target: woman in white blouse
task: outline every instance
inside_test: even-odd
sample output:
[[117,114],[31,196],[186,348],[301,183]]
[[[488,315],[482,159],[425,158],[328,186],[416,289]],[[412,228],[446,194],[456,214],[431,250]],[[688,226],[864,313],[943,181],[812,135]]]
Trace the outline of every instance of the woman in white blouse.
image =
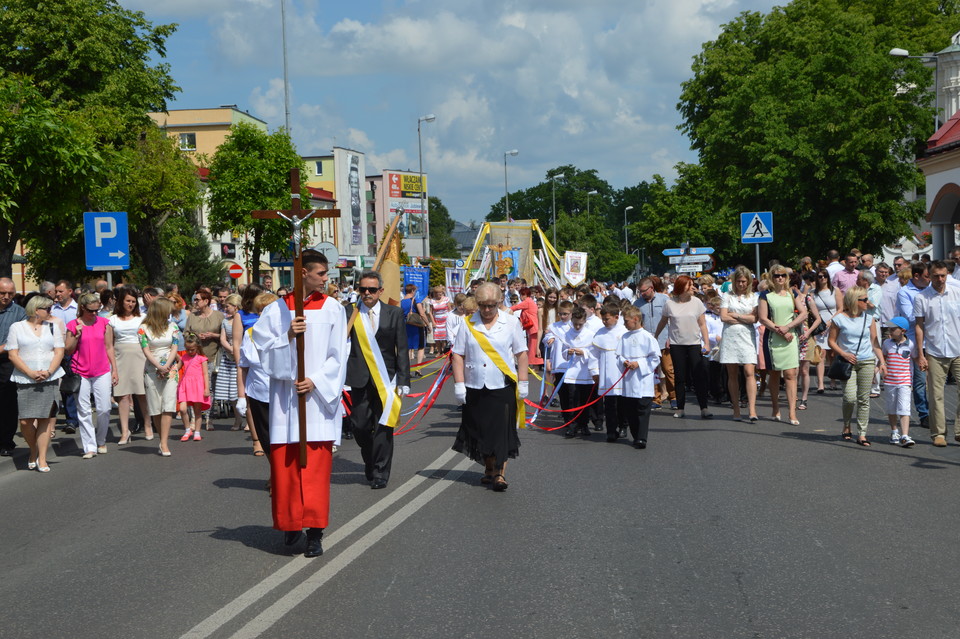
[[[484,465],[485,471],[480,483],[492,485],[494,491],[501,492],[508,488],[504,474],[508,458],[517,458],[520,444],[517,432],[518,416],[517,398],[525,399],[528,391],[528,355],[526,338],[518,318],[499,310],[503,295],[498,286],[485,282],[475,291],[479,311],[466,319],[463,328],[459,330],[452,351],[452,360],[456,400],[463,405],[462,421],[453,449]],[[516,386],[483,349],[483,341],[490,345],[518,382]]]
[[[129,416],[133,399],[139,403],[142,415],[147,416],[144,381],[144,373],[146,360],[140,345],[138,334],[143,318],[140,312],[136,289],[126,286],[117,289],[114,314],[110,316],[104,338],[112,372],[113,394],[118,403],[118,419],[121,430],[121,435],[117,445],[125,445],[130,441]],[[154,438],[151,420],[144,418],[144,431],[147,441]]]
[[30,449],[28,469],[49,472],[46,456],[58,409],[59,379],[64,374],[60,366],[64,351],[64,335],[50,320],[50,311],[54,301],[43,295],[35,295],[27,303],[25,308],[27,319],[12,324],[9,330],[5,349],[15,369],[10,379],[17,384],[18,413],[22,434]]
[[720,316],[724,324],[719,354],[719,362],[727,367],[728,377],[728,387],[735,421],[741,421],[739,377],[739,367],[743,367],[750,422],[757,422],[755,370],[758,359],[755,324],[758,316],[758,296],[752,289],[753,275],[747,267],[741,265],[736,268],[733,275],[731,290],[723,295]]

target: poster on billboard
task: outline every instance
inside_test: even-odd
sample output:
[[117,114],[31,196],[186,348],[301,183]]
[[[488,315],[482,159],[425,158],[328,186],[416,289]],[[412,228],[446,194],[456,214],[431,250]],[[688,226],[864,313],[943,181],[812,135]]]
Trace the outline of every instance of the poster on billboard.
[[351,229],[351,243],[356,245],[363,244],[363,218],[362,201],[360,195],[360,179],[359,170],[360,156],[352,153],[347,154],[348,166],[348,184],[350,203]]
[[427,178],[423,175],[423,188],[421,188],[421,180],[419,174],[387,173],[388,189],[388,197],[392,198],[419,199],[424,191],[426,184]]
[[427,237],[427,231],[426,216],[421,212],[420,208],[421,204],[419,200],[412,200],[404,201],[394,200],[389,202],[391,217],[401,210],[403,214],[399,227],[401,233],[405,239],[418,239]]
[[430,269],[426,267],[421,267],[405,266],[403,269],[403,278],[404,288],[409,284],[413,284],[417,287],[417,291],[415,295],[415,301],[420,304],[429,292],[429,287]]

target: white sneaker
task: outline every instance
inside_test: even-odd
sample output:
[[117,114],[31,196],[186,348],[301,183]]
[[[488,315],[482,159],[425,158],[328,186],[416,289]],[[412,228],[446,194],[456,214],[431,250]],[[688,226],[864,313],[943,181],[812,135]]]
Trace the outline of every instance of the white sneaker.
[[912,447],[915,443],[913,439],[909,435],[901,436],[900,442],[900,446],[906,448]]
[[901,435],[899,430],[892,430],[890,437],[890,443],[895,445],[901,443]]

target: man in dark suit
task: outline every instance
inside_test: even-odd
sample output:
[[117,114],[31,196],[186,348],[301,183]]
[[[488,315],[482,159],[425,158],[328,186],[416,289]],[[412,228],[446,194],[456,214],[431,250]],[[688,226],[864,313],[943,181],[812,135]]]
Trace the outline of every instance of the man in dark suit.
[[381,275],[374,270],[362,273],[357,289],[361,302],[357,307],[359,312],[351,332],[351,349],[347,364],[346,384],[351,388],[351,422],[354,436],[361,449],[367,479],[373,489],[385,488],[389,479],[393,453],[393,428],[396,424],[382,424],[383,408],[380,395],[363,354],[356,324],[363,322],[367,333],[372,339],[374,348],[381,354],[386,376],[387,393],[393,393],[395,384],[397,394],[401,397],[409,393],[410,371],[405,319],[400,308],[381,303],[380,298],[383,290]]

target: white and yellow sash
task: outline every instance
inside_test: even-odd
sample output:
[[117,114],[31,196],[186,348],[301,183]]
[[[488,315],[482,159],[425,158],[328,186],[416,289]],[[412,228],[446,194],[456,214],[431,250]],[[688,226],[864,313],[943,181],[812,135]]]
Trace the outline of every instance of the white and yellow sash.
[[483,351],[497,367],[503,375],[514,382],[516,395],[517,411],[517,424],[519,428],[525,428],[525,407],[524,400],[520,398],[519,391],[518,376],[510,368],[500,354],[493,346],[486,335],[475,328],[469,318],[466,318],[465,324],[469,329]]
[[[377,389],[383,409],[379,424],[391,428],[395,428],[399,421],[402,401],[396,391],[396,378],[389,378],[387,370],[380,349],[373,336],[368,333],[365,319],[361,314],[353,324],[358,337],[360,348],[372,379]],[[405,352],[400,356],[406,356]]]

